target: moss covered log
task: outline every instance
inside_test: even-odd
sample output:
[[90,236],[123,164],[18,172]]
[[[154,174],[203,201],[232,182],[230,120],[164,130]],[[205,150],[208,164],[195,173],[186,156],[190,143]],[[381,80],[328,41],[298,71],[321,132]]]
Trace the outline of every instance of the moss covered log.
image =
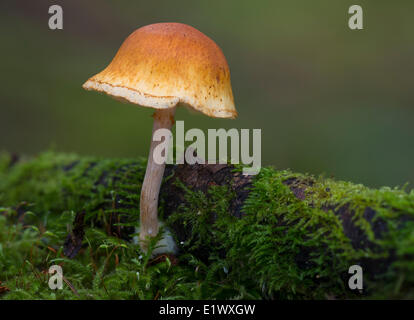
[[[139,222],[139,193],[145,170],[145,160],[88,158],[75,155],[47,152],[33,158],[23,159],[4,154],[0,157],[0,282],[0,298],[89,299],[302,299],[379,298],[414,298],[414,193],[395,188],[370,189],[361,185],[265,167],[255,178],[241,175],[241,168],[224,165],[167,166],[160,197],[160,216],[176,238],[181,252],[175,257],[164,256],[153,259],[141,252],[131,239]],[[47,287],[47,268],[53,264],[62,264],[66,283],[64,290],[52,291]],[[364,273],[364,290],[356,291],[348,288],[349,266],[360,265]]]

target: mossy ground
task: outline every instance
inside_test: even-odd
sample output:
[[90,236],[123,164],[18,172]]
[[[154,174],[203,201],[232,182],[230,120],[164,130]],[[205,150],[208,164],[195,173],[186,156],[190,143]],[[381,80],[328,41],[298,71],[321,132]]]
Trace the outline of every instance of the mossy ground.
[[[9,291],[0,293],[1,299],[255,299],[270,298],[293,299],[356,298],[414,298],[414,192],[387,188],[375,190],[359,185],[264,167],[254,181],[249,197],[244,206],[245,217],[238,219],[229,214],[229,200],[234,196],[227,186],[212,186],[206,194],[181,185],[187,201],[165,220],[167,224],[181,223],[190,229],[190,237],[181,246],[178,265],[169,259],[155,264],[134,243],[111,236],[106,233],[109,216],[116,212],[125,218],[123,226],[137,225],[139,218],[138,206],[140,189],[145,170],[145,160],[99,159],[50,152],[46,152],[35,158],[13,164],[10,156],[4,153],[0,158],[0,280]],[[63,258],[62,247],[76,214],[85,211],[87,225],[83,248],[74,259]],[[365,267],[363,293],[356,293],[347,289],[348,269],[354,263]],[[63,268],[65,283],[63,290],[49,290],[47,269],[54,264],[60,264]],[[208,248],[208,259],[200,259],[196,252],[201,248]],[[162,202],[159,210],[162,217]],[[211,223],[212,214],[216,219]]]

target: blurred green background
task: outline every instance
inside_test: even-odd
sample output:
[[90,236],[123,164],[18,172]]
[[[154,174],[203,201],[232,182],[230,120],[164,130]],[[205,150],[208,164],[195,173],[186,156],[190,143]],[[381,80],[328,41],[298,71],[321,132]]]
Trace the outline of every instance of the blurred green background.
[[[190,113],[185,109],[179,110],[176,119],[185,121],[186,128],[262,128],[262,163],[286,168],[360,182],[372,186],[414,184],[414,103],[413,86],[414,64],[414,1],[386,1],[376,0],[340,1],[279,0],[267,1],[223,0],[174,0],[140,1],[100,0],[36,1],[2,0],[0,6],[1,63],[0,112],[0,150],[25,154],[33,154],[52,147],[59,151],[115,157],[147,156],[151,134],[151,110],[121,103],[101,94],[85,91],[80,87],[89,77],[100,71],[110,62],[123,40],[138,27],[157,22],[180,22],[190,24],[209,36],[221,47],[230,65],[234,95],[239,117],[235,120],[221,120]],[[348,28],[348,8],[353,4],[360,4],[364,10],[364,30],[354,32]],[[64,13],[64,29],[53,31],[48,28],[48,7],[53,4],[62,5]]]

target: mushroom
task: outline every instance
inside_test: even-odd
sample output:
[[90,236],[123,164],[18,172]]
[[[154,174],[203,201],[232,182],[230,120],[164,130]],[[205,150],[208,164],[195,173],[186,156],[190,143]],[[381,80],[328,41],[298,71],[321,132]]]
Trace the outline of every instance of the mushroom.
[[[173,126],[176,106],[180,104],[215,118],[235,118],[237,114],[234,104],[228,64],[221,50],[214,41],[193,27],[179,23],[158,23],[139,28],[130,35],[123,43],[110,64],[101,72],[92,77],[83,84],[84,89],[103,92],[113,97],[134,104],[155,109],[152,135],[159,128],[169,129]],[[143,251],[147,251],[147,236],[155,237],[159,232],[158,211],[158,197],[166,163],[159,164],[154,161],[153,151],[160,142],[152,139],[145,176],[141,190],[140,207],[140,244]]]

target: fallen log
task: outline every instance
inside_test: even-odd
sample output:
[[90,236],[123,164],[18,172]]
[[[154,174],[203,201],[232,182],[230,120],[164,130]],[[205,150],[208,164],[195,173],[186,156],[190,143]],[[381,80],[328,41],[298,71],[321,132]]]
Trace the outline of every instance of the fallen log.
[[[258,176],[243,176],[240,168],[227,165],[169,165],[166,170],[160,196],[159,215],[173,233],[180,250],[179,255],[190,254],[207,263],[220,260],[226,273],[238,278],[241,285],[254,283],[263,298],[414,298],[414,193],[395,188],[371,189],[361,185],[270,168],[263,168]],[[4,154],[0,162],[0,206],[16,206],[22,203],[31,203],[37,210],[57,214],[65,210],[76,212],[75,225],[65,242],[65,254],[74,259],[81,246],[84,228],[104,228],[108,234],[130,240],[139,221],[139,193],[145,170],[145,160],[117,159],[100,159],[48,152],[31,159],[18,159]],[[353,274],[348,271],[355,265],[360,266],[363,273],[363,289],[350,289]],[[24,205],[19,210],[24,214]]]

